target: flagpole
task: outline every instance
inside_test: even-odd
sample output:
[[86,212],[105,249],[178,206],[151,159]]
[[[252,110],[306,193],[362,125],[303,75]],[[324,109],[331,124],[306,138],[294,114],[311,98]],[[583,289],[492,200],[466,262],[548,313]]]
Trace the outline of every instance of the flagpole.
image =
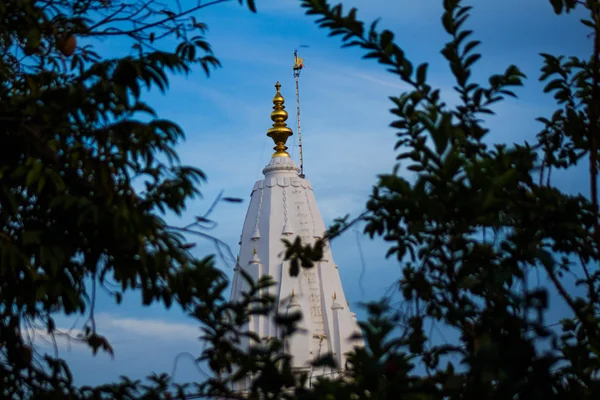
[[299,176],[303,178],[305,177],[303,167],[303,157],[302,138],[301,133],[300,110],[299,87],[299,80],[300,72],[303,67],[302,63],[298,63],[297,50],[294,50],[294,64],[293,68],[296,88],[296,94],[297,116],[297,127],[299,148],[300,166],[300,172]]

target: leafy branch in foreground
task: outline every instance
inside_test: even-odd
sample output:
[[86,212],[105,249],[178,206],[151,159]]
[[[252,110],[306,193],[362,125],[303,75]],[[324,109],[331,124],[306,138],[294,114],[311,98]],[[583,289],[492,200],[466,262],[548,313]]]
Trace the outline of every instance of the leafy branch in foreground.
[[[551,119],[539,118],[545,127],[534,144],[490,144],[495,137],[484,124],[486,115],[493,114],[494,105],[507,97],[516,97],[513,88],[523,85],[524,74],[513,64],[481,84],[472,80],[472,69],[481,55],[475,51],[479,44],[466,27],[471,8],[456,0],[443,0],[444,12],[441,22],[451,39],[441,51],[456,82],[459,101],[454,105],[445,104],[427,79],[427,63],[413,65],[389,30],[378,30],[377,21],[369,25],[357,19],[356,8],[344,13],[341,3],[332,7],[326,0],[302,0],[302,4],[332,36],[341,36],[344,47],[357,47],[365,52],[365,58],[376,60],[413,89],[392,98],[394,120],[390,126],[398,130],[398,163],[392,173],[381,175],[367,204],[365,232],[372,237],[379,236],[389,243],[388,257],[395,256],[403,270],[397,285],[409,311],[396,321],[397,337],[410,339],[389,352],[413,360],[391,383],[385,376],[356,384],[351,393],[389,399],[403,392],[406,397],[468,399],[593,398],[600,393],[597,349],[600,344],[600,305],[597,294],[600,289],[597,184],[598,86],[598,46],[600,27],[600,8],[595,1],[550,1],[558,14],[582,7],[590,16],[581,22],[591,30],[593,54],[588,60],[543,55],[542,80],[552,79],[544,91],[553,92],[561,108]],[[572,169],[586,156],[590,163],[590,197],[568,195],[551,185],[550,168]],[[550,328],[556,325],[548,309],[550,293],[555,293],[571,312],[562,322],[562,333]],[[432,343],[425,325],[453,332],[457,339],[443,345]],[[318,256],[319,248],[289,244],[289,257]],[[537,285],[529,277],[536,273],[548,278]],[[566,275],[577,276],[577,288],[573,290]],[[414,372],[417,365],[428,371],[425,375]],[[413,175],[409,178],[400,173],[401,168]]]
[[[200,170],[179,164],[176,147],[185,132],[174,122],[159,118],[151,106],[143,101],[142,88],[167,90],[170,74],[189,74],[197,64],[208,73],[219,64],[203,35],[207,26],[197,21],[197,11],[220,2],[204,3],[183,9],[178,1],[167,5],[155,1],[95,0],[83,1],[55,0],[6,0],[0,6],[0,250],[0,396],[4,398],[54,398],[88,396],[75,387],[67,364],[56,355],[39,355],[26,338],[27,327],[41,323],[49,338],[58,333],[54,318],[58,314],[89,316],[79,340],[87,344],[94,353],[100,349],[111,351],[110,342],[100,334],[102,327],[95,324],[94,314],[96,290],[105,290],[118,304],[128,290],[140,295],[144,306],[159,302],[169,307],[175,302],[185,310],[197,303],[215,304],[228,282],[210,258],[199,259],[191,255],[184,236],[173,231],[163,220],[164,214],[182,214],[188,201],[198,195],[205,176]],[[109,58],[97,53],[96,41],[103,38],[132,48],[131,54]],[[105,388],[94,388],[92,392],[104,393]]]

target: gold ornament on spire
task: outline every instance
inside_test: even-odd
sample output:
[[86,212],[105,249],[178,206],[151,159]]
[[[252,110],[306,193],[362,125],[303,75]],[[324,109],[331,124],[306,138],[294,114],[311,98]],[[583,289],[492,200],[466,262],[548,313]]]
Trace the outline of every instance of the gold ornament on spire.
[[292,131],[285,122],[288,118],[288,114],[285,110],[284,101],[285,103],[284,97],[281,95],[280,90],[281,85],[278,81],[275,86],[277,91],[273,99],[273,110],[271,113],[271,120],[274,122],[272,127],[268,131],[266,135],[272,138],[276,145],[274,148],[275,152],[272,157],[290,157],[290,155],[286,152],[287,148],[285,144],[289,136],[293,135]]

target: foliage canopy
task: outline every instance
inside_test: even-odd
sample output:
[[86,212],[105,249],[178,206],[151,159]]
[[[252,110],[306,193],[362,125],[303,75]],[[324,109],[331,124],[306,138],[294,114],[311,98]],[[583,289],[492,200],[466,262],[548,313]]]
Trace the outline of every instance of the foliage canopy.
[[[403,269],[397,283],[411,312],[400,314],[383,301],[368,305],[369,318],[361,324],[367,347],[352,354],[343,380],[322,380],[305,387],[306,377],[293,375],[281,342],[293,332],[298,316],[275,316],[286,335],[245,352],[239,345],[242,336],[254,336],[245,327],[251,313],[269,313],[273,299],[258,296],[271,283],[268,277],[254,284],[245,299],[232,303],[226,300],[227,280],[210,258],[194,258],[183,234],[198,233],[203,219],[183,229],[167,225],[162,218],[165,213],[182,213],[187,200],[198,194],[203,173],[179,164],[174,146],[184,133],[174,122],[163,120],[142,99],[142,87],[168,88],[168,73],[189,73],[196,63],[207,72],[219,64],[202,35],[206,27],[193,16],[199,9],[222,2],[195,3],[190,9],[134,0],[7,0],[0,4],[0,343],[0,391],[2,398],[162,398],[241,397],[227,389],[232,381],[251,373],[253,384],[249,398],[324,399],[596,399],[600,394],[600,271],[598,267],[600,239],[597,191],[598,156],[600,5],[596,0],[550,0],[555,13],[588,12],[582,22],[591,32],[589,59],[542,54],[541,79],[558,104],[555,114],[537,119],[542,124],[536,143],[494,144],[483,120],[506,96],[513,97],[526,76],[513,64],[481,84],[471,79],[479,43],[467,27],[470,8],[458,0],[443,0],[442,23],[450,39],[442,51],[454,77],[460,100],[455,106],[444,103],[438,90],[428,83],[426,63],[416,65],[408,59],[392,32],[358,20],[355,8],[348,12],[323,0],[301,0],[302,5],[330,35],[341,36],[344,46],[358,47],[412,89],[392,98],[399,164],[375,184],[364,214],[356,220],[366,222],[365,234],[382,237]],[[199,323],[206,346],[197,362],[207,363],[214,374],[204,382],[175,388],[167,375],[151,377],[147,385],[128,380],[95,388],[76,388],[66,363],[57,356],[38,356],[25,338],[27,330],[41,326],[50,334],[57,334],[52,317],[58,313],[85,314],[90,318],[80,339],[94,350],[112,351],[93,317],[96,289],[108,289],[118,303],[128,289],[140,294],[144,303],[177,304]],[[590,196],[565,194],[552,184],[551,170],[573,170],[584,162],[589,167]],[[129,38],[132,54],[109,60],[94,52],[93,40],[108,37]],[[322,257],[322,240],[314,246],[288,243],[293,274]],[[548,319],[548,295],[556,291],[571,313],[556,330]],[[459,333],[455,342],[431,345],[426,327],[434,323]],[[344,218],[332,226],[325,241],[342,234],[353,223]],[[548,284],[533,285],[531,275],[540,272]],[[577,277],[577,290],[569,289],[567,275]],[[412,171],[414,179],[407,179],[401,168]]]

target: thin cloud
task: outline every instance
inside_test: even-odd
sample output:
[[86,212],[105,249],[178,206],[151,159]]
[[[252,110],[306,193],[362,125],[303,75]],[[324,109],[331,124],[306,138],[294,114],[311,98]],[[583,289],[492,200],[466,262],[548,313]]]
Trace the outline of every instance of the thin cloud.
[[[144,342],[153,341],[172,340],[176,337],[178,341],[197,341],[200,335],[199,326],[191,323],[172,322],[156,319],[125,318],[113,316],[107,313],[101,313],[96,316],[97,333],[108,338],[110,343],[119,344],[135,340]],[[61,326],[57,327],[54,335],[48,334],[46,330],[38,327],[24,327],[23,332],[26,339],[35,345],[44,348],[53,348],[55,344],[59,349],[69,348],[84,349],[88,348],[77,338],[83,334],[81,327],[67,328],[66,317]]]
[[200,335],[199,327],[192,324],[168,322],[163,320],[158,320],[114,317],[105,313],[99,315],[97,319],[97,324],[110,335],[115,337],[128,336],[130,335],[150,337],[157,339],[172,340],[175,338],[178,340],[196,340]]

